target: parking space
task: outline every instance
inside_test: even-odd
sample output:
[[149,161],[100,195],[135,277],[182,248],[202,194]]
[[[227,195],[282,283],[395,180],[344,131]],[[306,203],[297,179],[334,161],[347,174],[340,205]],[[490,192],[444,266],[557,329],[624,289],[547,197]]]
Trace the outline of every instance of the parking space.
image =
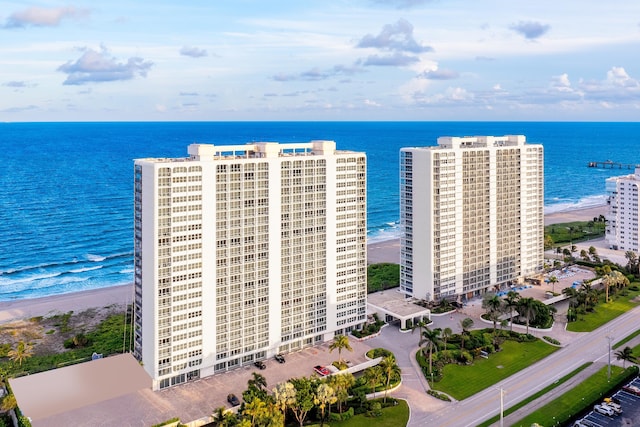
[[[608,427],[628,425],[635,425],[634,422],[640,419],[640,396],[623,390],[618,391],[612,396],[614,400],[618,402],[622,409],[622,414],[611,416],[599,413],[595,409],[575,423],[576,426],[595,427]],[[629,383],[640,388],[640,379],[638,377]]]

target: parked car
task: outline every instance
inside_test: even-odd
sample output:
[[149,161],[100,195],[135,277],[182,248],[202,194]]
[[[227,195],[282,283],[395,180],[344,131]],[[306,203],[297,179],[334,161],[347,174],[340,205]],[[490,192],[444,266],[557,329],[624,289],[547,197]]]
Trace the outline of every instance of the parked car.
[[621,414],[623,412],[622,409],[621,405],[608,398],[605,398],[604,400],[604,404],[612,408],[617,414]]
[[266,366],[264,362],[260,361],[257,361],[253,363],[255,366],[262,370],[266,369]]
[[612,417],[616,415],[614,410],[608,406],[607,406],[603,404],[596,404],[594,407],[594,411],[603,415],[604,415]]
[[285,359],[283,355],[281,354],[276,354],[274,357],[277,362],[281,363],[285,363]]
[[326,367],[318,365],[314,366],[314,371],[319,374],[319,375],[324,376],[328,375],[330,372]]
[[240,401],[239,400],[235,394],[228,394],[227,399],[228,403],[232,405],[232,406],[236,406],[240,405]]
[[630,384],[622,387],[622,391],[623,390],[629,393],[640,396],[640,388],[636,386]]

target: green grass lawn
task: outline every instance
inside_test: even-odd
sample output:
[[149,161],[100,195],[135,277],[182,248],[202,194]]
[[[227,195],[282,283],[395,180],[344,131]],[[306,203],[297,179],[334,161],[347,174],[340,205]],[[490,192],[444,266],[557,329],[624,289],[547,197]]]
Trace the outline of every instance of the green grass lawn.
[[[339,422],[325,422],[323,426],[332,427],[370,427],[374,425],[377,427],[404,427],[407,425],[409,418],[409,407],[405,400],[398,400],[398,405],[393,407],[389,407],[382,410],[382,416],[373,418],[363,414],[355,416],[348,420]],[[320,424],[316,424],[312,427],[320,426]]]
[[594,312],[578,315],[579,320],[568,323],[567,330],[574,332],[590,332],[610,321],[620,315],[637,306],[637,302],[630,301],[640,294],[640,291],[628,291],[628,295],[616,297],[607,303],[602,302],[596,306]]
[[[580,372],[590,366],[594,362],[588,362],[573,371],[552,384],[548,386],[536,393],[512,406],[504,410],[503,414],[505,417],[510,414],[532,402],[572,378]],[[478,425],[478,427],[489,427],[498,421],[500,417],[499,414]]]
[[432,388],[446,393],[457,399],[461,400],[489,387],[540,360],[559,349],[540,340],[532,342],[520,343],[513,341],[504,341],[501,352],[491,354],[488,359],[475,359],[473,365],[466,366],[453,364],[446,365],[443,369],[443,380],[432,384]]
[[614,350],[620,348],[618,347],[623,347],[623,345],[630,341],[637,336],[640,335],[640,329],[639,329],[634,332],[612,346]]
[[[569,420],[604,397],[622,381],[629,375],[633,375],[629,370],[625,371],[620,367],[614,365],[611,370],[612,374],[610,383],[607,379],[607,368],[606,366],[568,392],[514,424],[514,426],[519,426],[528,427],[535,423],[545,426],[555,425],[556,422],[561,425]],[[633,371],[637,373],[637,369]]]

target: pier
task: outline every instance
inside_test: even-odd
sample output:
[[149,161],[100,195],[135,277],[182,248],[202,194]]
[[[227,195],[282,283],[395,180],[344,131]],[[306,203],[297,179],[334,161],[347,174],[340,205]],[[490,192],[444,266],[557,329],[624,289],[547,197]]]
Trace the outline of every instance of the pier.
[[640,165],[624,163],[614,162],[610,160],[604,161],[597,161],[589,162],[587,166],[591,168],[606,168],[615,169],[613,168],[622,169],[635,169],[636,167],[640,167]]

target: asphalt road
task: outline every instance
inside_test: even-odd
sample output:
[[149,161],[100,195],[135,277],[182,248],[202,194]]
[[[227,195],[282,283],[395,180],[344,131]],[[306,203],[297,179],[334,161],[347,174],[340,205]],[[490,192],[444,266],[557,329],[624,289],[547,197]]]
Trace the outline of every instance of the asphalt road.
[[[588,361],[608,364],[609,335],[613,344],[638,329],[638,322],[640,318],[640,307],[636,307],[593,332],[582,334],[565,347],[526,369],[469,398],[452,404],[442,406],[439,410],[427,412],[412,410],[409,426],[475,426],[500,412],[500,389],[504,391],[504,408],[508,408],[552,383]],[[615,361],[614,350],[611,354],[612,362]]]

